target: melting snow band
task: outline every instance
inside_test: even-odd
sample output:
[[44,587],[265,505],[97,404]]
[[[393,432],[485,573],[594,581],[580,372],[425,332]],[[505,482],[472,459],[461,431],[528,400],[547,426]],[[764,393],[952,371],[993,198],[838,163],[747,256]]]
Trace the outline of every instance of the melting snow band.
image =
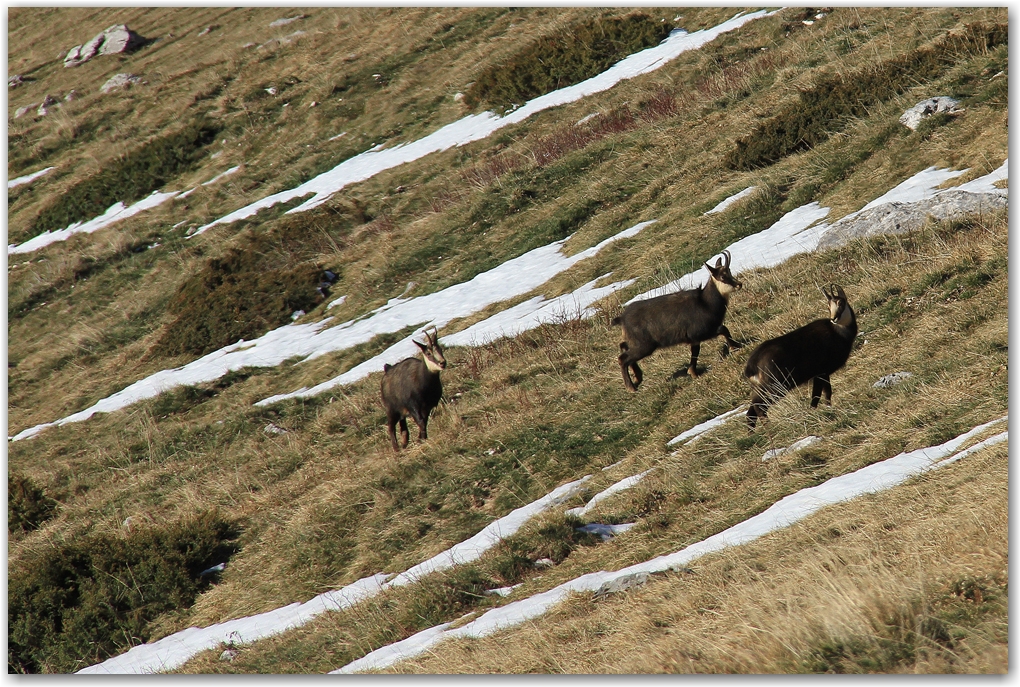
[[[602,572],[585,575],[549,591],[491,611],[478,618],[473,630],[462,636],[482,636],[540,615],[574,591],[596,591],[629,578],[679,567],[708,552],[750,541],[768,532],[791,524],[824,506],[894,486],[911,476],[952,463],[981,449],[1008,440],[1008,432],[1000,433],[944,460],[974,435],[1007,420],[1008,415],[980,426],[944,444],[899,455],[786,497],[764,512],[681,551],[611,573]],[[512,534],[531,518],[559,505],[578,493],[590,475],[555,489],[547,495],[495,521],[474,536],[395,577],[387,572],[364,578],[341,589],[324,593],[304,603],[295,603],[279,609],[202,628],[192,627],[149,644],[137,645],[124,654],[84,669],[80,673],[150,673],[175,669],[201,651],[217,648],[222,643],[236,644],[249,643],[303,625],[327,610],[344,610],[389,588],[414,583],[424,575],[475,560],[502,538]],[[371,653],[335,672],[350,672],[383,667],[418,654],[445,638],[449,622]],[[581,515],[609,496],[637,484],[651,470],[623,479],[596,495],[582,509],[568,509],[567,514]],[[740,408],[698,425],[684,433],[688,439],[706,433],[737,412]],[[626,532],[629,525],[616,528],[611,534]],[[494,590],[504,596],[510,589]],[[601,526],[588,525],[595,532]]]
[[747,543],[769,533],[791,525],[827,506],[843,502],[864,494],[875,493],[898,485],[910,477],[945,466],[983,449],[1008,440],[1008,429],[962,451],[958,449],[967,441],[988,428],[1006,421],[1009,415],[982,425],[941,445],[906,452],[785,497],[763,512],[682,550],[612,572],[588,573],[540,594],[490,610],[460,628],[450,629],[451,622],[431,628],[399,642],[381,648],[332,672],[347,673],[386,668],[399,661],[419,655],[443,640],[457,638],[480,638],[539,617],[574,593],[594,593],[611,584],[631,577],[680,569],[701,556],[728,547]]

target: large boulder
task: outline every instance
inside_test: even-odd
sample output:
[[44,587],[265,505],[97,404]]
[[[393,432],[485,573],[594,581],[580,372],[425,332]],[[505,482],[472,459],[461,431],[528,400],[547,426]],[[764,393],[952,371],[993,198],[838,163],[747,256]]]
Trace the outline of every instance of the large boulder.
[[73,47],[64,58],[64,67],[76,67],[98,55],[109,55],[130,52],[144,45],[147,41],[144,37],[132,31],[124,24],[112,25],[83,45]]
[[817,249],[824,250],[842,245],[856,238],[905,233],[923,227],[930,217],[936,220],[943,220],[990,212],[1008,207],[1008,191],[981,193],[949,189],[931,198],[909,203],[894,202],[883,204],[847,217],[834,223],[822,236]]
[[905,111],[898,120],[912,130],[916,130],[922,120],[938,113],[945,113],[952,114],[958,112],[959,101],[947,96],[937,96],[922,101]]

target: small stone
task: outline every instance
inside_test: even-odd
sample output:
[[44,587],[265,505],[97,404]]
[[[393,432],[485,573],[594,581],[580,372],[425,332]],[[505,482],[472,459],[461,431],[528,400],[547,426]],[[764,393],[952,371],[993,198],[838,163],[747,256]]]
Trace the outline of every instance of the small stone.
[[49,112],[48,108],[58,104],[59,106],[60,100],[50,95],[46,95],[37,110],[37,116],[46,116]]
[[37,103],[32,103],[32,104],[19,108],[15,112],[15,118],[19,118],[26,114],[29,111],[37,107]]
[[611,594],[618,593],[630,589],[643,586],[646,584],[649,578],[649,573],[645,572],[639,572],[621,576],[605,583],[597,589],[594,595],[597,599]]
[[222,652],[219,658],[220,661],[231,662],[236,658],[239,653],[237,649],[229,648]]
[[464,94],[460,92],[454,94],[453,99],[456,102],[462,102],[464,99]]
[[8,88],[11,89],[15,88],[23,84],[25,79],[20,75],[16,74],[9,77],[8,82]]
[[936,96],[922,101],[904,112],[899,119],[900,123],[912,130],[916,130],[921,121],[935,114],[942,113],[954,114],[959,111],[959,101],[947,96]]
[[279,435],[286,434],[287,430],[279,427],[272,423],[268,423],[264,428],[263,431],[268,434],[274,434]]
[[878,380],[873,384],[873,388],[886,388],[900,384],[905,380],[913,376],[912,373],[905,371],[901,371],[884,376]]
[[277,88],[272,86],[270,87],[264,89],[264,90],[271,95],[275,96],[278,92]]
[[75,100],[79,98],[76,90],[73,89],[67,93],[64,98],[64,102],[70,102]]
[[107,94],[114,90],[124,88],[128,88],[135,85],[144,83],[142,79],[136,75],[125,73],[120,73],[110,78],[100,89],[102,93]]
[[551,568],[555,566],[555,562],[548,558],[542,558],[537,560],[533,562],[533,567],[540,569],[546,569]]

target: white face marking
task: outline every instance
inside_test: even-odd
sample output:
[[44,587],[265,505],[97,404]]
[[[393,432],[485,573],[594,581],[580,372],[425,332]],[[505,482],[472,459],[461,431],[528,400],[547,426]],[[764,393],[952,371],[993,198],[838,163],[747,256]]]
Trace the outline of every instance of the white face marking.
[[711,277],[715,284],[717,289],[721,296],[728,299],[736,287],[730,284],[724,282],[718,279],[714,276]]
[[838,318],[834,319],[833,321],[840,326],[845,327],[849,326],[851,322],[851,311],[849,306],[844,306],[839,314]]
[[438,372],[443,369],[441,365],[434,361],[427,355],[423,355],[424,361],[429,371],[434,372]]

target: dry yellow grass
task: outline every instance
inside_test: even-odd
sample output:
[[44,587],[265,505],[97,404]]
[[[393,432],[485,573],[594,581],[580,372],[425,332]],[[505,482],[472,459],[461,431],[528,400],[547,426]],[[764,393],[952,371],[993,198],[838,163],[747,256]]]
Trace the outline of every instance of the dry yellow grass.
[[[700,215],[728,193],[754,183],[798,189],[859,148],[928,92],[920,85],[815,149],[754,173],[723,170],[719,159],[758,117],[794,95],[793,85],[738,93],[747,83],[718,76],[752,50],[781,64],[776,83],[809,85],[823,73],[852,70],[933,38],[963,22],[1006,18],[1004,9],[836,9],[832,22],[776,39],[784,15],[757,24],[599,97],[548,111],[501,137],[424,158],[344,190],[314,221],[323,226],[349,220],[360,206],[377,220],[354,225],[347,242],[321,258],[344,265],[347,302],[329,312],[343,322],[398,296],[413,277],[416,296],[462,280],[521,234],[591,200],[600,203],[566,247],[574,253],[646,218],[660,222],[552,280],[541,292],[555,296],[607,272],[639,283],[603,304],[606,316],[554,325],[475,349],[450,349],[445,401],[430,424],[430,442],[394,457],[385,441],[376,376],[313,401],[254,409],[256,400],[322,381],[383,348],[381,343],[239,378],[194,405],[158,399],[9,445],[10,463],[60,501],[59,515],[35,532],[11,538],[10,565],[89,532],[121,532],[125,517],[154,528],[211,507],[244,525],[241,547],[223,577],[192,606],[155,622],[153,636],[269,610],[376,572],[402,570],[471,535],[484,524],[580,475],[594,472],[590,495],[625,475],[658,466],[644,484],[602,508],[606,518],[641,519],[642,526],[610,544],[576,549],[559,567],[526,582],[522,592],[540,591],[588,570],[624,566],[702,538],[762,509],[788,492],[909,449],[937,443],[1004,412],[1008,402],[1007,217],[995,214],[966,227],[933,226],[911,237],[863,243],[741,276],[746,287],[733,298],[727,324],[738,338],[757,342],[824,315],[818,285],[838,280],[848,292],[866,340],[833,379],[834,407],[812,412],[802,389],[776,405],[767,424],[753,437],[736,421],[671,458],[663,454],[665,440],[747,399],[742,367],[749,349],[718,361],[715,343],[703,348],[704,377],[670,380],[689,353],[680,347],[649,358],[645,386],[636,396],[624,392],[615,358],[619,334],[608,318],[630,296],[683,273],[732,240],[736,216]],[[443,25],[476,21],[478,9],[202,9],[193,11],[17,10],[10,14],[10,53],[47,76],[11,93],[11,110],[41,94],[137,68],[151,81],[122,104],[87,97],[57,120],[11,120],[11,134],[43,146],[87,120],[86,105],[130,124],[56,153],[61,175],[9,205],[11,227],[27,226],[49,194],[65,191],[74,175],[98,168],[132,136],[153,136],[198,108],[241,123],[220,156],[179,180],[191,186],[242,160],[247,165],[231,182],[106,230],[10,260],[9,299],[39,289],[47,302],[9,319],[9,433],[74,412],[144,376],[188,359],[144,358],[160,334],[166,300],[206,259],[245,241],[245,231],[231,224],[185,242],[168,227],[207,221],[293,183],[270,170],[322,171],[385,134],[408,141],[464,114],[453,98],[482,63],[592,10],[527,10],[498,17],[478,35],[408,65],[354,117],[328,119],[318,106],[344,73],[426,42]],[[830,540],[812,523],[753,545],[766,570],[743,566],[746,551],[721,554],[696,575],[655,582],[644,591],[594,604],[578,601],[519,633],[512,660],[494,667],[473,644],[443,649],[450,663],[422,662],[399,670],[786,671],[827,634],[852,634],[966,571],[953,558],[985,536],[973,573],[997,575],[1005,548],[999,482],[981,475],[991,509],[972,515],[990,529],[952,531],[951,519],[921,498],[915,510],[897,505],[897,528],[866,527]],[[817,198],[838,218],[928,165],[972,167],[971,178],[999,166],[1007,150],[1006,110],[982,105],[922,141],[896,134]],[[460,174],[495,153],[526,153],[540,140],[591,113],[645,100],[662,88],[688,89],[713,76],[727,106],[702,96],[675,117],[646,122],[541,169],[532,164],[485,187]],[[230,667],[204,655],[183,671],[320,671],[340,667],[314,651],[341,636],[370,651],[366,626],[387,615],[384,607],[333,618],[250,648]],[[55,54],[120,20],[147,36],[175,35],[150,55],[64,70]],[[245,92],[298,71],[310,75],[294,88],[307,105],[261,123],[233,110]],[[1001,670],[1003,610],[989,614],[987,662],[971,657],[950,667],[941,653],[915,669]],[[785,446],[809,433],[825,436],[823,466],[757,461],[767,448]],[[469,229],[499,191],[556,191],[493,223],[482,236]],[[396,271],[422,240],[446,232],[464,238],[451,255],[415,275]],[[283,28],[309,32],[293,45],[254,52],[241,45],[270,38],[269,21],[305,12],[311,17]],[[788,622],[791,652],[742,621],[741,602],[763,627],[770,614],[802,615],[803,623]],[[873,502],[903,504],[920,488],[956,508],[961,504],[936,476]],[[837,554],[861,563],[840,568],[836,599],[859,600],[866,609],[855,615],[817,584]],[[686,27],[710,26],[733,13],[728,7],[684,11]],[[695,643],[672,622],[694,618],[725,637]],[[871,389],[874,379],[902,368],[915,372],[915,380],[886,393]],[[217,22],[223,34],[216,51],[200,51],[197,31]],[[169,239],[163,249],[124,258],[125,248],[140,238]],[[614,651],[630,642],[651,651],[614,668]],[[110,267],[76,283],[73,275],[86,258]],[[939,548],[917,550],[925,522],[939,533]],[[942,284],[985,273],[991,278],[956,292]],[[188,105],[228,76],[234,78],[221,95]],[[771,601],[780,590],[801,603],[782,610]],[[323,143],[348,126],[365,138]],[[660,619],[655,595],[672,597],[674,609]],[[832,603],[839,607],[840,623],[818,626]],[[56,30],[46,39],[34,11],[43,12]],[[816,521],[838,523],[846,516],[835,508]],[[426,122],[409,115],[435,99]],[[290,431],[278,437],[262,431],[270,421]],[[960,476],[979,464],[976,457],[952,469]],[[744,652],[751,637],[763,647],[758,655]],[[703,657],[676,654],[685,642]],[[697,608],[723,612],[730,625]],[[946,560],[945,575],[925,574]],[[865,47],[843,53],[841,40]]]

